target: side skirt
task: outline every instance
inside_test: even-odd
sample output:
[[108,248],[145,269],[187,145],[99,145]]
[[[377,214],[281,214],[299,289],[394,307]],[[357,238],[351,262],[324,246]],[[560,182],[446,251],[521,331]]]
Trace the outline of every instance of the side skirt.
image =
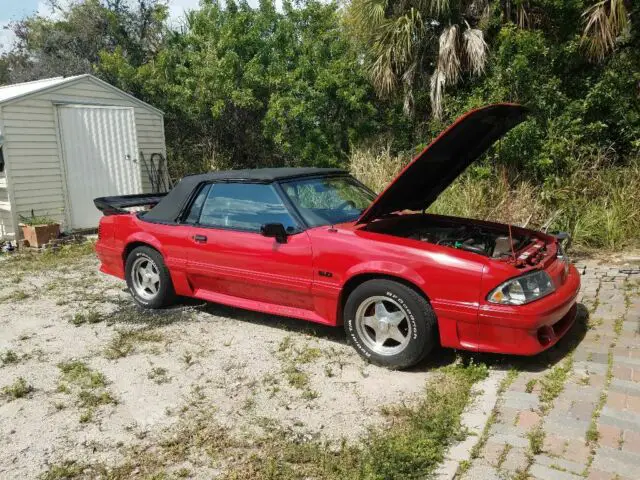
[[314,312],[310,310],[251,300],[201,289],[196,289],[192,296],[204,300],[234,307],[276,315],[295,318],[310,321],[316,323],[333,326],[334,324]]

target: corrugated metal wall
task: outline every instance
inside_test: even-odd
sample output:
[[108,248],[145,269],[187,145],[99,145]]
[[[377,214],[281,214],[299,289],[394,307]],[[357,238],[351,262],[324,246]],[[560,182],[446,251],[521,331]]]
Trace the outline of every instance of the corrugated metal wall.
[[136,134],[134,109],[125,107],[58,106],[58,119],[66,179],[67,205],[70,215],[70,228],[75,229],[95,228],[101,215],[93,204],[93,199],[101,196],[120,195],[142,193],[141,173],[137,161],[138,148]]

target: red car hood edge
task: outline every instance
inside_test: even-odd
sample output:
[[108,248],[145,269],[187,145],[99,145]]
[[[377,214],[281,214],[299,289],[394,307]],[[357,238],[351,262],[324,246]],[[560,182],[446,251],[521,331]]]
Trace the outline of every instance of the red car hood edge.
[[507,103],[499,103],[472,110],[459,118],[433,141],[403,169],[400,173],[358,218],[356,224],[367,223],[390,213],[405,210],[422,210],[428,208],[437,198],[468,166],[476,160],[494,143],[526,118],[527,109],[519,104]]

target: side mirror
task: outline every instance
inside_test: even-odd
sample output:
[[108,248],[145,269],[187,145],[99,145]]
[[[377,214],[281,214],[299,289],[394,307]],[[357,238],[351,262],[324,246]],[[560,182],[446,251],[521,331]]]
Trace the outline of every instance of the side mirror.
[[268,237],[275,238],[278,243],[287,243],[287,233],[285,228],[283,224],[279,223],[269,223],[267,224],[263,224],[260,229],[260,232],[263,236]]

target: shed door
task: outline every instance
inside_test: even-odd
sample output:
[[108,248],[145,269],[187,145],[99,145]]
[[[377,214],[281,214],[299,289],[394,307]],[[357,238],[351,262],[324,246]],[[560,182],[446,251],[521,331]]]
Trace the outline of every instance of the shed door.
[[92,202],[95,197],[143,193],[139,166],[136,161],[138,153],[134,109],[126,107],[103,107],[78,105],[76,106],[58,106],[58,115],[65,169],[68,200],[67,204],[70,210],[70,228],[75,229],[94,228],[98,225],[100,214]]

